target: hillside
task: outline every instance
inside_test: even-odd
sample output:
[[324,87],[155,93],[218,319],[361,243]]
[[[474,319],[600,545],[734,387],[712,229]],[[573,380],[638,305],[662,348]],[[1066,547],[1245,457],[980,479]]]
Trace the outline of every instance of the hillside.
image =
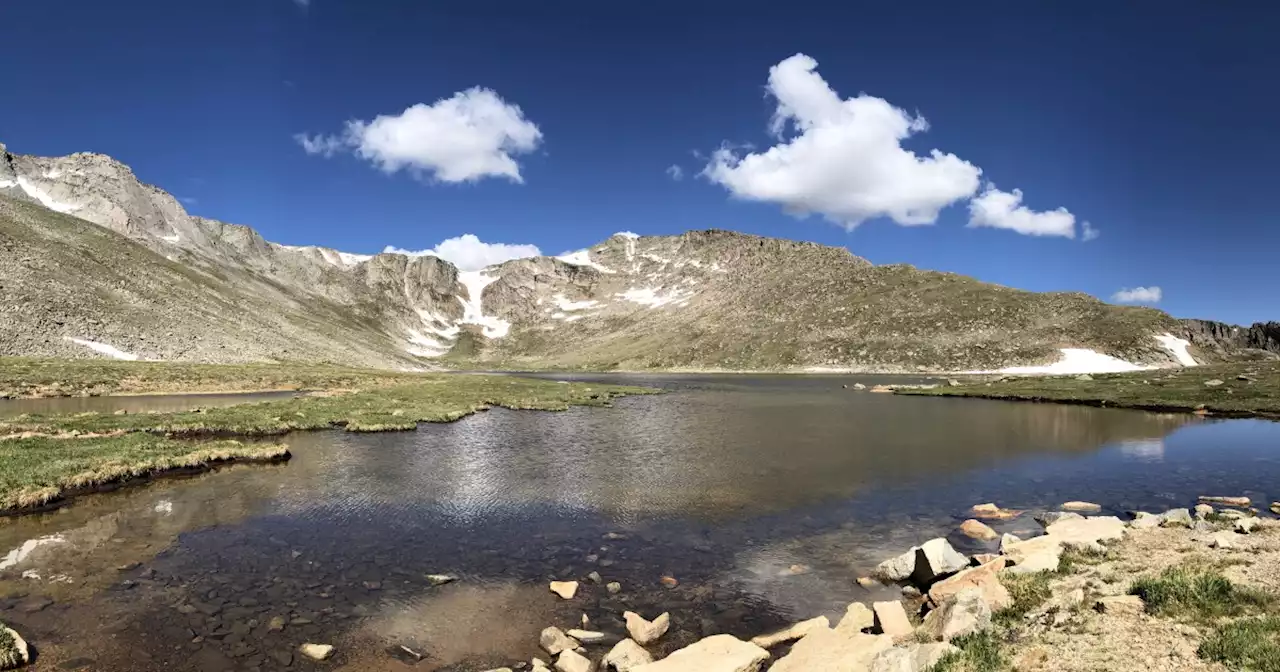
[[127,166],[98,153],[49,158],[10,154],[0,144],[0,355],[79,357],[102,356],[205,362],[302,361],[395,368],[463,367],[633,369],[711,368],[745,370],[827,367],[860,370],[984,370],[1057,361],[1063,348],[1085,348],[1138,364],[1176,365],[1178,353],[1155,337],[1166,334],[1191,340],[1191,354],[1201,363],[1280,349],[1274,331],[1175,319],[1155,309],[1113,306],[1077,293],[1033,293],[901,265],[876,266],[840,248],[719,231],[696,231],[677,236],[619,235],[568,256],[522,259],[467,273],[434,256],[356,255],[319,247],[290,247],[266,241],[252,228],[189,215],[171,195],[138,181]]

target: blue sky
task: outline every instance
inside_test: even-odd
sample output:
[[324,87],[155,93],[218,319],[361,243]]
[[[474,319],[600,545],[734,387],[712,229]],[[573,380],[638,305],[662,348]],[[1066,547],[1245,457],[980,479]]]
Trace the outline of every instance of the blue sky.
[[[1081,290],[1107,299],[1122,288],[1160,287],[1158,306],[1176,314],[1241,322],[1280,318],[1274,275],[1280,235],[1272,205],[1280,150],[1279,7],[1262,2],[952,3],[559,2],[420,2],[408,0],[225,0],[210,2],[64,0],[0,5],[9,65],[0,71],[0,139],[14,152],[50,155],[97,150],[130,164],[139,177],[188,200],[193,213],[257,227],[268,239],[368,253],[390,246],[420,250],[467,232],[489,243],[532,244],[551,254],[584,247],[621,230],[654,235],[717,227],[843,246],[876,263],[908,263],[1034,290]],[[1084,242],[1084,220],[1100,235]],[[781,105],[785,126],[770,131]]]

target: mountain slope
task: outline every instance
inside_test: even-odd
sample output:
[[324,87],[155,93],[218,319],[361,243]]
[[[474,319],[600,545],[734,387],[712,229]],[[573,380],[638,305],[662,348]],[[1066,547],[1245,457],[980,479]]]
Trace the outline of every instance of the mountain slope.
[[0,144],[0,354],[69,356],[132,355],[145,358],[204,361],[306,360],[395,368],[447,365],[529,368],[684,368],[775,369],[821,367],[873,370],[984,370],[1057,361],[1063,348],[1085,348],[1140,364],[1176,365],[1177,353],[1155,337],[1192,338],[1192,354],[1202,361],[1234,356],[1245,348],[1275,349],[1265,340],[1179,320],[1153,309],[1110,306],[1084,294],[1027,292],[902,265],[875,266],[843,249],[713,230],[658,237],[618,234],[598,245],[565,256],[522,259],[466,273],[431,256],[354,255],[318,247],[290,247],[266,241],[254,229],[189,215],[171,195],[138,181],[127,166],[97,153],[50,158],[10,154]]

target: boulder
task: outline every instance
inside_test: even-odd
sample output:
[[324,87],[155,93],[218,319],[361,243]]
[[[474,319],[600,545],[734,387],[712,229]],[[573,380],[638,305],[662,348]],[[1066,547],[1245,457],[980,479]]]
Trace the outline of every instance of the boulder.
[[670,618],[669,613],[663,613],[651,621],[645,619],[635,612],[628,611],[623,613],[625,622],[631,638],[641,645],[646,645],[658,640],[666,633],[670,625]]
[[981,553],[979,554],[975,554],[971,559],[971,564],[974,566],[978,566],[986,564],[1003,556],[997,553]]
[[998,573],[1006,567],[1007,559],[1002,557],[989,563],[962,571],[953,576],[936,583],[930,588],[929,595],[930,601],[936,605],[942,604],[961,592],[970,589],[977,589],[993,613],[1012,604],[1011,595],[999,579]]
[[1002,553],[1010,546],[1019,543],[1023,540],[1014,534],[1006,533],[1001,536],[1000,549]]
[[1059,564],[1062,547],[1061,541],[1049,534],[1013,544],[1003,550],[1007,559],[1014,563],[1014,567],[1007,567],[1004,571],[1014,574],[1035,573],[1045,571],[1057,571]]
[[1202,503],[1215,504],[1241,508],[1245,508],[1251,506],[1251,498],[1244,496],[1202,496],[1198,497],[1198,501]]
[[1005,520],[1017,517],[1023,511],[1009,510],[1002,509],[994,503],[987,503],[975,505],[971,508],[971,514],[976,518],[991,520]]
[[579,642],[570,637],[557,627],[552,626],[544,629],[540,635],[540,647],[552,656],[555,656],[565,650],[578,648]]
[[916,571],[913,575],[913,581],[922,586],[926,586],[941,577],[961,570],[969,565],[968,558],[954,549],[945,538],[935,538],[920,546],[918,553]]
[[575,595],[579,586],[578,581],[551,581],[549,587],[551,592],[555,593],[563,599],[572,599]]
[[1258,523],[1258,519],[1254,517],[1245,517],[1245,518],[1236,519],[1234,528],[1236,532],[1243,534],[1248,534],[1254,530]]
[[1213,514],[1214,514],[1214,509],[1212,505],[1201,503],[1194,506],[1194,514],[1196,519],[1204,519]]
[[[748,642],[744,642],[730,635],[721,634],[708,637],[672,653],[665,659],[631,668],[633,672],[757,672],[769,657],[769,653],[762,648]],[[779,669],[775,664],[774,671]]]
[[866,385],[861,383],[856,383],[853,385],[853,389],[858,390],[864,390],[866,389]]
[[992,611],[983,598],[982,592],[974,587],[960,591],[928,614],[920,628],[922,634],[935,641],[949,641],[957,637],[974,633],[991,626]]
[[794,645],[789,653],[770,668],[770,672],[850,672],[868,670],[871,664],[880,653],[893,646],[892,636],[884,635],[874,635],[837,630],[813,631]]
[[1068,501],[1061,505],[1061,510],[1069,512],[1093,513],[1102,511],[1101,505],[1095,503],[1083,501]]
[[1191,527],[1194,521],[1189,510],[1185,508],[1167,510],[1161,517],[1161,527]]
[[556,660],[554,669],[560,672],[596,672],[596,665],[588,658],[571,649],[562,652]]
[[1067,546],[1083,547],[1095,550],[1103,550],[1099,542],[1118,540],[1122,538],[1126,530],[1125,523],[1115,516],[1098,516],[1089,518],[1062,520],[1050,525],[1046,529],[1046,535],[1056,538]]
[[1145,605],[1142,599],[1135,595],[1117,595],[1099,598],[1094,606],[1094,610],[1100,613],[1137,615],[1145,612]]
[[604,657],[601,662],[601,667],[605,670],[614,670],[618,672],[627,672],[645,664],[653,662],[653,658],[651,654],[632,639],[624,639],[614,646]]
[[960,527],[961,531],[966,535],[972,538],[984,541],[990,541],[999,537],[999,534],[989,526],[976,519],[968,519],[963,522]]
[[895,557],[880,563],[872,573],[873,577],[882,581],[889,582],[905,581],[911,577],[916,567],[917,547]]
[[592,631],[581,629],[571,629],[566,632],[566,635],[584,644],[591,644],[603,641],[606,637],[605,633],[596,631]]
[[31,661],[29,646],[17,632],[0,623],[0,670],[4,670],[21,667],[27,664]]
[[882,634],[892,637],[896,640],[910,636],[914,629],[900,601],[887,601],[883,602],[876,602],[872,605],[875,618],[875,625]]
[[1234,547],[1232,534],[1228,532],[1216,532],[1211,537],[1209,541],[1209,547],[1226,550]]
[[332,654],[335,648],[331,645],[308,643],[304,643],[299,647],[299,651],[305,656],[313,660],[320,661],[327,660]]
[[1280,514],[1280,502],[1272,502],[1269,507],[1269,510],[1273,513]]
[[1152,529],[1158,527],[1162,524],[1164,519],[1162,515],[1138,511],[1134,513],[1134,519],[1128,522],[1128,526],[1133,529]]
[[616,582],[609,582],[606,586],[606,590],[611,594],[617,594],[621,592],[622,588],[621,583],[614,581]]
[[1074,519],[1078,519],[1083,517],[1078,513],[1070,512],[1054,511],[1052,512],[1044,512],[1033,516],[1033,519],[1044,527],[1063,520]]
[[933,669],[941,658],[950,653],[959,652],[958,648],[948,643],[942,642],[926,643],[913,643],[907,646],[890,648],[881,652],[872,662],[870,672],[923,672]]
[[844,616],[835,629],[842,632],[850,634],[859,633],[874,626],[875,616],[872,610],[860,602],[854,602],[849,605]]
[[549,670],[551,669],[548,663],[539,658],[533,657],[531,663],[531,667],[533,671]]
[[780,644],[800,639],[810,632],[819,629],[830,629],[830,621],[825,615],[796,623],[785,629],[768,634],[756,636],[750,642],[765,649],[770,649]]

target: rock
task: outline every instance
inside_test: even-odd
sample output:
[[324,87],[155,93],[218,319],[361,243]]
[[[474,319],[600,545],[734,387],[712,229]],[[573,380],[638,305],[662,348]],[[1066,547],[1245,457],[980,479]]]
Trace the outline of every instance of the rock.
[[920,628],[923,634],[936,641],[949,641],[957,637],[974,633],[991,626],[992,611],[983,598],[982,592],[974,587],[960,591],[928,614]]
[[579,584],[577,581],[553,581],[549,583],[550,591],[567,600],[573,598],[577,591]]
[[941,577],[958,571],[968,566],[969,562],[967,557],[956,551],[945,538],[934,538],[919,547],[916,571],[913,575],[913,579],[917,584],[924,586],[929,584]]
[[622,591],[622,587],[620,583],[615,581],[616,582],[611,582],[606,585],[607,593],[613,594],[617,594]]
[[551,669],[548,663],[539,658],[533,657],[530,664],[532,670],[536,671],[543,670],[549,670]]
[[313,660],[320,661],[326,660],[332,655],[334,648],[332,645],[308,643],[304,643],[299,648],[300,653]]
[[1000,549],[1002,553],[1005,552],[1005,549],[1014,544],[1020,543],[1022,539],[1015,535],[1008,533],[1004,533],[1001,538]]
[[1075,380],[1085,382],[1092,381],[1093,377],[1088,374],[1081,374],[1077,376],[1076,375]]
[[635,641],[644,646],[658,640],[666,633],[670,625],[670,618],[669,613],[663,613],[651,621],[645,619],[635,612],[628,611],[624,613],[624,618],[628,632]]
[[1151,529],[1159,526],[1163,523],[1164,519],[1162,515],[1148,513],[1139,511],[1134,514],[1134,519],[1128,522],[1128,526],[1132,529]]
[[1234,528],[1237,533],[1248,534],[1254,530],[1258,523],[1258,518],[1249,517],[1245,518],[1236,519]]
[[1022,511],[1010,510],[1002,509],[994,503],[986,503],[973,506],[970,511],[973,516],[977,518],[991,520],[1007,520],[1021,515]]
[[1273,513],[1280,514],[1280,502],[1272,502],[1269,507],[1269,510]]
[[1194,516],[1198,519],[1204,519],[1209,516],[1214,514],[1214,508],[1208,504],[1201,503],[1194,506]]
[[1216,532],[1211,537],[1209,543],[1210,547],[1225,550],[1233,548],[1234,544],[1232,538],[1233,534],[1226,532]]
[[856,581],[862,588],[869,590],[873,589],[878,586],[883,585],[878,581],[870,577],[858,577]]
[[1125,523],[1115,516],[1097,516],[1080,519],[1062,520],[1046,527],[1046,534],[1057,539],[1066,546],[1078,546],[1101,551],[1102,547],[1098,542],[1118,540],[1122,538],[1126,530]]
[[885,602],[875,602],[872,607],[875,617],[875,624],[881,633],[897,639],[910,636],[914,630],[900,601],[887,601]]
[[872,387],[869,391],[873,393],[892,393],[894,392],[893,388],[885,385],[877,385]]
[[660,578],[660,582],[664,587],[669,588],[674,588],[678,586],[679,582],[676,578],[669,576],[664,576]]
[[627,672],[642,665],[653,662],[653,656],[632,639],[624,639],[615,645],[603,658],[601,664],[602,669],[607,670],[613,669],[617,672]]
[[268,630],[272,632],[278,632],[283,630],[287,623],[286,619],[282,616],[275,616],[270,619],[268,626]]
[[459,580],[456,576],[448,574],[428,574],[424,576],[432,586],[438,586],[447,584]]
[[1204,384],[1207,387],[1215,387],[1223,385],[1224,381],[1217,379],[1210,379],[1212,380],[1205,381]]
[[999,553],[980,553],[971,557],[971,565],[976,566],[984,565],[1001,557]]
[[[16,668],[29,664],[31,659],[29,646],[23,638],[14,630],[0,624],[0,670]],[[3,643],[4,639],[10,640],[7,645]]]
[[596,631],[592,631],[581,629],[569,629],[566,634],[570,637],[584,644],[591,644],[603,641],[606,637],[605,633]]
[[1058,569],[1062,547],[1061,541],[1055,537],[1044,535],[1011,545],[1003,550],[1006,558],[1014,563],[1014,567],[1008,567],[1004,570],[1014,574],[1035,573],[1043,571],[1054,571]]
[[1179,508],[1167,511],[1161,515],[1161,527],[1191,527],[1194,521],[1189,510],[1185,508]]
[[1251,506],[1251,498],[1244,496],[1202,496],[1198,497],[1198,501],[1204,503],[1217,504],[1234,507],[1245,508]]
[[856,383],[853,385],[853,389],[858,390],[865,390],[867,386],[861,383]]
[[562,652],[556,660],[554,669],[560,672],[595,672],[596,666],[591,660],[571,649]]
[[821,630],[810,633],[794,645],[789,653],[770,668],[770,672],[848,672],[868,670],[873,660],[882,652],[892,647],[892,638],[887,635],[874,635],[837,630]]
[[[632,668],[632,672],[757,672],[769,657],[768,652],[758,646],[740,640],[730,635],[721,634],[708,637],[672,653],[663,660]],[[772,669],[776,672],[780,669],[775,665]]]
[[1216,514],[1221,517],[1236,520],[1248,517],[1250,516],[1244,512],[1233,509],[1224,509]]
[[1003,556],[987,564],[962,571],[953,576],[936,583],[930,588],[929,595],[930,601],[936,605],[942,604],[964,590],[977,589],[992,612],[1008,606],[1013,602],[1009,592],[999,580],[998,573],[1006,567],[1007,560]]
[[590,581],[596,584],[600,584],[602,582],[602,578],[600,574],[596,571],[592,571],[586,576]]
[[1099,598],[1094,606],[1094,610],[1100,613],[1136,615],[1145,612],[1145,605],[1142,599],[1135,595],[1117,595]]
[[875,620],[875,613],[861,602],[853,602],[847,608],[845,614],[834,630],[850,634],[861,632],[874,626]]
[[1000,536],[990,527],[978,520],[974,519],[968,519],[962,523],[960,529],[966,535],[972,538],[984,541],[994,540]]
[[873,661],[870,668],[870,672],[923,672],[933,669],[941,658],[950,653],[959,652],[958,648],[948,643],[942,642],[936,642],[927,644],[913,643],[904,647],[895,647],[882,651]]
[[821,616],[796,623],[789,627],[769,634],[756,636],[749,641],[754,644],[765,649],[770,649],[780,644],[800,639],[808,633],[818,629],[830,630],[830,624],[827,616]]
[[1100,512],[1102,509],[1101,505],[1095,503],[1083,501],[1067,501],[1060,508],[1064,511],[1068,512],[1091,513]]
[[567,635],[557,627],[552,626],[544,629],[540,635],[540,647],[552,656],[555,656],[565,650],[577,648],[580,643]]
[[880,563],[872,573],[873,577],[886,582],[893,582],[904,581],[910,578],[916,568],[917,548],[912,548],[911,550]]
[[1044,512],[1036,515],[1032,518],[1043,526],[1041,527],[1046,527],[1056,522],[1063,520],[1084,518],[1079,513],[1058,511],[1056,512]]
[[287,667],[292,665],[294,659],[293,652],[286,650],[275,650],[269,654],[272,659],[281,666]]

